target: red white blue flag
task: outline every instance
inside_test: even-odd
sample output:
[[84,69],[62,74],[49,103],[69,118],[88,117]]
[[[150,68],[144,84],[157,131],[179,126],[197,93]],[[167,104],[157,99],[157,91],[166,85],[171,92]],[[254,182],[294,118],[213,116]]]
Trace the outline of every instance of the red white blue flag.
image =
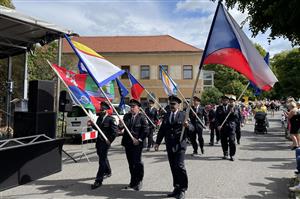
[[[267,90],[271,89],[278,80],[271,70],[262,57],[253,45],[251,41],[241,29],[240,27],[224,7],[222,3],[219,3],[215,14],[204,52],[203,55],[203,64],[221,64],[229,67],[239,72],[251,81],[259,88],[263,90]],[[202,67],[202,62],[199,66]]]

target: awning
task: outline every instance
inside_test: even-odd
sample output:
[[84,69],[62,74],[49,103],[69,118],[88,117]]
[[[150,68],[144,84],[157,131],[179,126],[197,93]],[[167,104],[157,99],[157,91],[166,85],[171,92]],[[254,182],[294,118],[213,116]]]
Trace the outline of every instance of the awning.
[[44,45],[53,41],[61,37],[65,34],[71,35],[75,34],[70,30],[64,29],[54,24],[43,21],[23,14],[15,10],[2,6],[0,6],[0,59],[15,55],[21,54],[28,50],[32,49],[33,45],[37,43]]

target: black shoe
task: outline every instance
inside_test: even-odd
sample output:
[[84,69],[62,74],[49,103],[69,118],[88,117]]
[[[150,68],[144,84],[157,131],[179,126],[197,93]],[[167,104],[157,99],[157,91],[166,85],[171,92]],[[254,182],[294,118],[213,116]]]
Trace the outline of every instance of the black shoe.
[[231,156],[230,159],[230,161],[234,161],[235,160],[234,156]]
[[214,145],[211,141],[209,144],[210,146],[214,146]]
[[294,150],[298,148],[299,147],[295,146],[290,149],[293,150]]
[[198,152],[197,151],[193,151],[192,156],[198,155]]
[[237,141],[237,144],[240,145],[240,141]]
[[143,182],[141,180],[138,184],[138,185],[132,187],[134,190],[139,191],[141,190],[143,186]]
[[185,199],[185,192],[183,191],[181,191],[177,194],[176,199]]
[[179,190],[178,189],[174,189],[173,192],[172,192],[168,194],[167,193],[167,197],[175,197],[179,194]]
[[204,150],[205,149],[201,148],[201,153],[204,154]]
[[101,186],[102,184],[102,182],[97,181],[96,180],[92,186],[91,184],[91,189],[95,189]]
[[298,175],[299,173],[300,175],[300,172],[298,171],[294,171],[294,173]]
[[133,189],[134,186],[131,184],[130,184],[126,186],[125,185],[124,189]]
[[103,179],[106,179],[112,176],[112,174],[110,173],[108,174],[104,174]]
[[225,154],[222,158],[222,159],[227,160],[228,158],[227,154],[226,156]]

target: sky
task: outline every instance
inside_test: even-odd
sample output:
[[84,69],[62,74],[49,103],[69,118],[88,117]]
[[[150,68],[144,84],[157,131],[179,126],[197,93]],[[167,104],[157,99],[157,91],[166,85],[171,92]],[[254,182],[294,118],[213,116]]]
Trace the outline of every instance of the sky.
[[[60,26],[71,30],[77,33],[81,36],[116,36],[139,35],[170,35],[182,41],[202,49],[204,48],[212,20],[218,2],[213,2],[209,0],[12,0],[16,10],[23,13]],[[284,50],[288,50],[292,48],[291,43],[283,38],[278,38],[269,44],[268,39],[268,32],[257,35],[254,39],[249,29],[249,25],[245,23],[243,30],[253,42],[258,43],[267,51],[270,52],[271,56]],[[247,17],[247,13],[242,13],[235,8],[228,11],[239,24]]]

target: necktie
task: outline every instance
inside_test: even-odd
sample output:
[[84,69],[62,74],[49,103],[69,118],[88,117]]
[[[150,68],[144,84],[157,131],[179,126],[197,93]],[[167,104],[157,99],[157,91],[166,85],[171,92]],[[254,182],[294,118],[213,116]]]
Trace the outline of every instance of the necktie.
[[224,112],[226,112],[226,106],[224,106]]
[[172,113],[171,120],[171,124],[173,124],[175,120],[175,113]]

